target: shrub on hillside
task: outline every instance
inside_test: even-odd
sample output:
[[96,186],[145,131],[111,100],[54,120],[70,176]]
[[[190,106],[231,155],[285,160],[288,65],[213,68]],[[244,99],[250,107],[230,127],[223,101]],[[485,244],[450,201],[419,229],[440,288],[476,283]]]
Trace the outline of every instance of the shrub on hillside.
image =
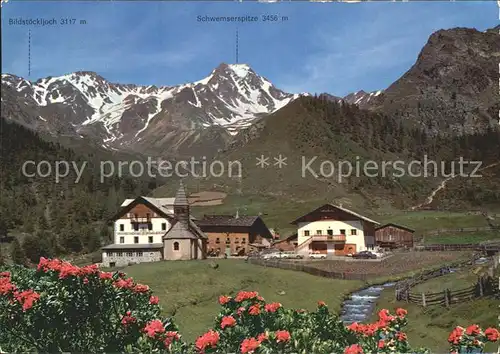
[[[95,264],[80,268],[58,260],[48,260],[42,258],[36,270],[17,266],[0,269],[0,351],[15,352],[159,352],[184,354],[219,353],[341,353],[345,354],[403,352],[421,353],[429,351],[410,348],[404,329],[406,322],[406,311],[398,308],[393,316],[386,310],[379,311],[379,320],[372,324],[353,324],[346,327],[336,314],[332,314],[322,301],[315,312],[287,309],[279,303],[267,303],[258,293],[242,291],[233,297],[221,296],[218,300],[222,307],[213,327],[191,344],[184,343],[173,322],[169,319],[161,319],[161,309],[148,286],[137,284],[120,272],[109,273],[100,271]],[[458,326],[449,337],[452,352],[464,352],[483,349],[485,341],[498,341],[499,332],[492,327],[484,331],[474,325],[464,329]]]

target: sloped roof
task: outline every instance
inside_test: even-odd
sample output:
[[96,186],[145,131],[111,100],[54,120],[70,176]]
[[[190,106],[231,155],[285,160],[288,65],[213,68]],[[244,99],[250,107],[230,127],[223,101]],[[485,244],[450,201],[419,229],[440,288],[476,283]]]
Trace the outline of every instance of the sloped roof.
[[365,221],[372,223],[376,225],[380,225],[380,223],[371,219],[368,218],[360,214],[348,209],[341,206],[330,203],[328,203],[319,207],[308,213],[303,215],[292,222],[291,224],[295,224],[301,219],[306,216],[319,210],[325,207],[325,206],[329,206],[337,209],[347,213]]
[[[152,203],[158,206],[164,206],[162,207],[169,206],[173,206],[175,198],[158,198],[148,197],[142,196],[142,198],[146,199]],[[133,201],[135,200],[135,198],[133,199],[127,199],[120,205],[123,207],[129,204]]]
[[415,230],[409,228],[404,226],[392,223],[387,223],[385,224],[380,226],[375,229],[376,230],[378,230],[389,226],[393,226],[393,227],[405,230],[411,232],[415,232]]
[[200,226],[237,226],[250,227],[261,217],[257,216],[244,216],[224,215],[204,215],[203,219],[197,220],[197,224]]
[[[141,201],[141,199],[147,203],[148,203],[154,207],[166,217],[171,218],[175,218],[173,207],[174,202],[175,198],[156,198],[140,196],[134,199],[127,199],[121,204],[121,208],[119,212],[112,218],[112,220],[123,214],[124,210],[134,202],[138,200]],[[196,220],[196,218],[190,215],[190,220]]]
[[272,243],[273,245],[285,242],[290,242],[299,240],[298,239],[298,235],[297,233],[293,233],[293,234],[288,236],[288,237],[282,239],[276,240]]
[[157,204],[154,199],[147,197],[140,196],[127,203],[122,203],[122,207],[120,209],[109,221],[114,221],[116,220],[133,208],[134,205],[142,203],[146,205],[153,210],[159,214],[165,217],[170,219],[174,217],[173,212]]
[[201,238],[206,239],[207,237],[198,227],[192,220],[188,220],[190,221],[187,223],[183,221],[179,221],[175,222],[173,226],[167,231],[163,237],[163,239],[197,239]]

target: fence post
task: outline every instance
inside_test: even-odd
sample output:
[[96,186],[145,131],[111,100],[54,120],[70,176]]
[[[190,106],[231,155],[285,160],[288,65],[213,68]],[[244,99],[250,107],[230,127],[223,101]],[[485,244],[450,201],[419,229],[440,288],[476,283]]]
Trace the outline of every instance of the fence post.
[[422,293],[422,303],[423,307],[426,307],[426,302],[425,293]]
[[449,289],[445,289],[444,291],[444,295],[445,305],[447,307],[449,307],[450,303],[450,299],[449,296],[450,292]]

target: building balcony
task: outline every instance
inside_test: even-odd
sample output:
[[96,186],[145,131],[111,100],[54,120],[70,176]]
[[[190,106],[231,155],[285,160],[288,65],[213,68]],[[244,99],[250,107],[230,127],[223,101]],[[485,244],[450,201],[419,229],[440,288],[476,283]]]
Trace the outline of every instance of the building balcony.
[[135,223],[150,224],[152,222],[150,217],[131,217],[130,220],[131,223]]
[[345,242],[346,240],[346,235],[317,235],[317,234],[311,236],[311,241],[324,241],[341,242]]
[[140,230],[128,231],[122,231],[116,230],[115,232],[116,234],[125,236],[126,235],[134,235],[138,236],[145,235],[163,235],[168,231],[156,231],[145,229],[138,229]]

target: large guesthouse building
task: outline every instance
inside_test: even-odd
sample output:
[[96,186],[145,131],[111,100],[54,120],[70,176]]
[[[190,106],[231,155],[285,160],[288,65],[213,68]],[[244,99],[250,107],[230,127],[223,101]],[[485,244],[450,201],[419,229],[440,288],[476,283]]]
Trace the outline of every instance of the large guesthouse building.
[[190,206],[182,182],[175,198],[154,198],[140,196],[134,199],[128,199],[123,202],[120,210],[113,219],[114,227],[114,243],[103,247],[102,260],[103,266],[110,267],[127,265],[132,263],[151,262],[163,260],[175,260],[202,259],[206,258],[207,242],[207,237],[196,224],[190,213]]
[[312,253],[321,253],[329,255],[342,255],[353,254],[357,252],[374,249],[375,245],[375,229],[380,223],[340,206],[331,204],[326,204],[302,216],[292,222],[297,228],[297,242],[296,251],[301,254],[306,255]]

